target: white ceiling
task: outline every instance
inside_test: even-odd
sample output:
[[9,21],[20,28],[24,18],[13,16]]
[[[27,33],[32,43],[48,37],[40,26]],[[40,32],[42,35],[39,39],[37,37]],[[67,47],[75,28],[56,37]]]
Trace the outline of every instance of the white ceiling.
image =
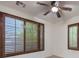
[[[65,20],[75,16],[78,16],[79,14],[79,1],[65,1],[63,2],[62,0],[62,4],[64,4],[64,6],[67,6],[72,8],[72,11],[71,12],[67,11],[62,11],[63,13],[61,18],[57,18],[55,14],[51,12],[52,13],[50,13],[46,16],[43,15],[45,12],[49,10],[49,8],[47,7],[36,4],[38,2],[36,1],[24,1],[22,2],[26,4],[26,7],[24,8],[19,7],[21,6],[16,6],[16,2],[14,1],[0,1],[0,5],[6,6],[20,11],[24,13],[28,14],[41,19],[47,20],[53,22],[60,21],[61,20]],[[50,4],[50,2],[48,1],[42,1],[40,2]]]

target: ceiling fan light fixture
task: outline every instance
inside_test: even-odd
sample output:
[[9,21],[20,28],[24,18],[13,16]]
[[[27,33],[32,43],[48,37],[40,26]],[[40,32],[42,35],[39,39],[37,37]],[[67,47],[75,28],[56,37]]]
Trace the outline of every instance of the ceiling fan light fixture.
[[56,7],[52,7],[51,11],[52,10],[54,12],[58,12],[58,8]]

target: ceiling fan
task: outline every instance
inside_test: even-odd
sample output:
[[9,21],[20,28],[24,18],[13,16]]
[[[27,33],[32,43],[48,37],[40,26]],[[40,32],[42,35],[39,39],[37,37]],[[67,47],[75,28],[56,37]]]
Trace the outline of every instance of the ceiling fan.
[[61,5],[60,1],[51,1],[51,3],[50,1],[51,5],[45,4],[46,3],[37,2],[37,4],[49,7],[51,9],[49,10],[45,13],[43,14],[45,15],[49,14],[51,11],[55,13],[56,13],[57,17],[60,18],[61,16],[62,10],[68,11],[72,11],[72,8],[68,7],[65,7],[61,6]]

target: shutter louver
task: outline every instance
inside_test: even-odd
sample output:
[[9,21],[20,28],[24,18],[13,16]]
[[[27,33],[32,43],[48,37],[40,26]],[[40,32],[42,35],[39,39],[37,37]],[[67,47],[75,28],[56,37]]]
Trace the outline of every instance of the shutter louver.
[[37,50],[38,48],[38,24],[37,24],[30,22],[27,21],[26,24],[26,51],[28,51]]
[[9,17],[5,17],[5,54],[8,54],[16,52],[15,51],[15,20],[14,19]]
[[8,17],[5,17],[5,54],[7,54],[19,52],[23,52],[24,50],[24,21],[23,21],[16,19]]

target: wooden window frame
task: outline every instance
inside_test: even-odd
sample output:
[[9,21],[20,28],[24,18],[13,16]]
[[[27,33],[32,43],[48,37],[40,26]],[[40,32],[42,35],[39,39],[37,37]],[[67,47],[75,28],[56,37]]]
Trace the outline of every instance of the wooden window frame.
[[[74,23],[76,24],[72,24],[68,25],[68,49],[73,50],[79,50],[79,23]],[[73,48],[69,46],[69,28],[74,26],[78,26],[77,31],[77,48]]]
[[[1,47],[0,52],[0,57],[3,58],[1,57],[6,57],[18,55],[30,53],[40,51],[44,51],[44,24],[42,23],[41,23],[34,21],[30,20],[17,16],[12,15],[7,13],[1,12],[0,13],[0,35],[1,33],[0,40],[0,49]],[[4,26],[5,20],[5,16],[7,16],[17,19],[25,21],[24,22],[25,25],[25,22],[29,21],[30,22],[38,24],[38,50],[35,50],[26,52],[25,49],[25,41],[24,44],[24,51],[19,53],[14,53],[5,55],[5,51],[4,53],[5,49],[5,24]],[[40,25],[42,25],[43,27],[43,41],[42,39],[43,45],[42,44],[43,47],[42,49],[40,49],[40,32],[39,28],[40,30]],[[24,34],[24,42],[25,40],[25,33]],[[23,30],[25,31],[25,29]]]

